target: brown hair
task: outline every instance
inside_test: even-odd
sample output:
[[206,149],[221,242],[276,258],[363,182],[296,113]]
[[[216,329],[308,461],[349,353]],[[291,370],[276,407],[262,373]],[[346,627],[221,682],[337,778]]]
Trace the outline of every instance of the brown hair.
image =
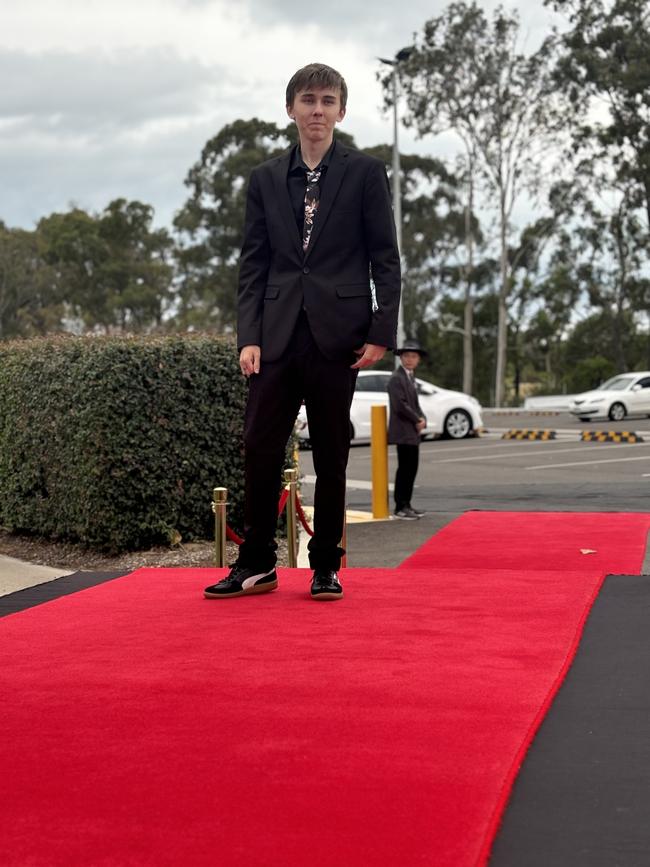
[[341,108],[345,110],[347,99],[347,86],[341,74],[327,65],[319,63],[312,63],[298,70],[289,81],[286,91],[286,107],[291,107],[298,92],[313,88],[325,88],[338,89],[340,93],[340,100]]

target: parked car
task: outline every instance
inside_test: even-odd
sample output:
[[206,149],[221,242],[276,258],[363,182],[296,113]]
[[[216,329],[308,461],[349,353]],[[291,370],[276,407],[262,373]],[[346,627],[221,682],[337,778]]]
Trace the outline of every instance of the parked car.
[[629,415],[650,415],[650,370],[617,375],[608,380],[596,389],[575,396],[569,405],[569,412],[583,421],[595,419],[608,419],[619,422]]
[[[455,439],[460,439],[474,434],[483,425],[480,404],[476,399],[461,392],[444,389],[424,380],[416,378],[419,400],[426,417],[427,424],[423,432],[423,438],[433,438],[443,436]],[[359,371],[350,414],[350,436],[353,443],[369,442],[371,434],[371,406],[381,404],[388,406],[389,400],[387,390],[390,371]],[[299,438],[308,445],[309,431],[305,408],[303,405],[298,416],[297,425]]]

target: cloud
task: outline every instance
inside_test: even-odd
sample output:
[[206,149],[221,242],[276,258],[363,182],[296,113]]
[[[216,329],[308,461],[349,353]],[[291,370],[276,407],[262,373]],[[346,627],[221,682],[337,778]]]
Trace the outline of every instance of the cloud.
[[62,143],[56,136],[25,139],[24,134],[13,138],[4,135],[0,147],[0,187],[3,191],[0,218],[9,224],[29,228],[51,212],[67,210],[73,204],[90,211],[101,211],[113,199],[123,197],[140,200],[155,207],[157,225],[169,225],[174,214],[188,196],[183,181],[189,169],[199,157],[201,148],[220,126],[206,121],[174,129],[160,130],[150,139],[138,140],[129,133],[89,141],[69,139]]
[[[326,7],[289,0],[137,0],[23,0],[7,6],[0,35],[0,76],[5,85],[0,92],[0,218],[12,225],[30,226],[41,217],[72,202],[97,211],[115,197],[137,198],[156,207],[157,222],[168,222],[187,196],[182,181],[208,138],[230,121],[256,116],[279,124],[287,123],[283,105],[286,82],[297,68],[316,59],[341,70],[350,89],[349,110],[343,126],[362,147],[392,140],[391,118],[380,115],[381,91],[375,79],[379,56],[391,56],[410,41],[427,19],[443,12],[443,0],[412,0],[407,4],[376,0],[371,7],[359,0],[330,0]],[[399,131],[403,151],[441,154],[450,150],[444,141],[415,140],[411,131]],[[521,0],[522,28],[539,34],[543,16],[539,0]],[[498,0],[483,0],[489,12]]]
[[0,49],[0,79],[13,85],[0,90],[0,118],[33,119],[37,122],[57,125],[70,131],[125,126],[139,126],[155,119],[188,117],[200,112],[211,87],[223,82],[228,76],[218,67],[209,68],[195,60],[183,59],[169,48],[156,48],[148,50],[119,51],[112,55],[93,53],[68,53],[52,51],[35,54]]
[[15,85],[0,92],[0,187],[3,191],[0,217],[11,225],[30,226],[52,211],[65,209],[72,202],[91,210],[102,210],[113,197],[136,198],[155,205],[159,222],[168,222],[185,197],[183,179],[208,138],[237,114],[238,89],[223,68],[180,57],[171,48],[152,48],[110,54],[51,51],[34,54],[0,49],[0,76]]

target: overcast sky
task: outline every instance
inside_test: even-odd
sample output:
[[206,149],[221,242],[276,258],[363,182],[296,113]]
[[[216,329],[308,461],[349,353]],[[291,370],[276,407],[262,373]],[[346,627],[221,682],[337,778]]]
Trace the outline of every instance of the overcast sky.
[[[76,205],[91,210],[101,210],[115,197],[138,199],[154,206],[157,225],[167,225],[188,194],[182,181],[208,138],[230,121],[255,117],[286,124],[283,100],[287,80],[297,68],[314,61],[329,63],[343,73],[349,88],[348,114],[343,125],[362,147],[392,140],[392,122],[380,112],[381,92],[375,78],[378,56],[392,57],[429,18],[439,15],[447,4],[437,0],[330,0],[321,4],[282,0],[23,0],[4,7],[0,20],[0,219],[9,225],[32,228],[41,216]],[[539,0],[523,0],[505,6],[519,9],[528,46],[535,48],[554,20]],[[402,131],[401,150],[444,155],[446,143],[431,139],[419,141]],[[483,0],[486,11],[494,9],[497,0]]]

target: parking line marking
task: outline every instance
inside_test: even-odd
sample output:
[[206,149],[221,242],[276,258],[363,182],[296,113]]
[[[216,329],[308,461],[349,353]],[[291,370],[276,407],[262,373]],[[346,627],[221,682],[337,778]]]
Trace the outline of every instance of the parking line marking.
[[[372,481],[350,479],[346,479],[346,487],[355,490],[372,490]],[[316,484],[316,475],[305,475],[301,477],[301,481],[306,484]],[[390,482],[388,486],[389,491],[394,490],[394,485]]]
[[593,461],[585,461],[545,465],[540,465],[525,467],[526,470],[542,470],[554,468],[560,468],[576,466],[588,466],[597,464],[601,464],[636,461],[642,460],[649,461],[650,459],[650,455],[642,456],[624,458],[599,460]]
[[[627,446],[637,448],[645,446],[650,446],[650,443],[629,444],[617,443],[608,445],[604,445],[595,443],[584,446],[580,441],[576,441],[576,445],[574,448],[550,449],[551,445],[557,444],[557,441],[539,441],[531,450],[539,453],[539,446],[546,446],[553,454],[564,453],[574,453],[584,451],[602,450]],[[506,457],[507,455],[503,453],[496,454],[492,453],[490,455],[474,456],[465,458],[461,457],[445,459],[435,461],[436,465],[446,463],[483,460],[487,460]],[[505,446],[508,451],[522,453],[523,449],[518,449],[515,444],[515,447]],[[524,443],[524,441],[516,441],[519,443]],[[530,442],[525,445],[532,445]],[[524,455],[529,452],[523,452]]]

